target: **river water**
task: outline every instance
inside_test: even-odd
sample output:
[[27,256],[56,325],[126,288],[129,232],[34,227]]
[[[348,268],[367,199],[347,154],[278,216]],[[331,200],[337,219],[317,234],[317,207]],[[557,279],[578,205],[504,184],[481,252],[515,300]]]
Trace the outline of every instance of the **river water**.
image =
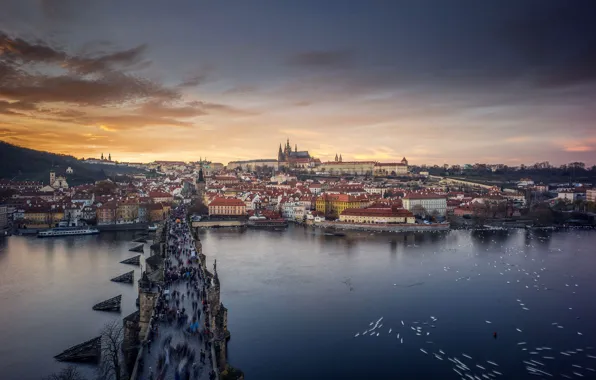
[[[527,371],[525,361],[556,378],[575,377],[596,378],[596,349],[596,323],[596,281],[594,277],[596,236],[595,231],[528,231],[518,230],[485,232],[459,231],[413,234],[350,234],[345,237],[327,236],[310,229],[291,227],[285,232],[218,230],[207,230],[200,233],[210,269],[215,258],[222,285],[222,300],[229,311],[229,362],[245,371],[247,379],[354,379],[383,378],[460,379],[455,370],[472,375],[510,379],[536,378]],[[0,366],[4,379],[36,379],[62,367],[51,358],[63,349],[95,336],[107,320],[134,312],[135,287],[112,283],[108,279],[130,269],[119,261],[136,254],[130,252],[132,234],[103,234],[96,236],[46,240],[27,237],[10,237],[0,247]],[[123,293],[122,315],[91,311],[93,303]],[[470,371],[463,372],[448,358],[458,358]]]

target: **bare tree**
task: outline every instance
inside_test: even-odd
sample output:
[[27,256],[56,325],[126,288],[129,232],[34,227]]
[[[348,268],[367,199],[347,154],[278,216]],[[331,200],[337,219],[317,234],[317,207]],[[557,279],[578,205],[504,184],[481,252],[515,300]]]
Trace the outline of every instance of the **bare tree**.
[[44,380],[86,380],[78,371],[76,367],[74,365],[70,365],[62,370],[58,373],[51,374],[50,376],[44,378]]
[[123,326],[119,320],[114,320],[106,324],[102,330],[101,360],[98,367],[98,380],[120,380],[126,378],[125,367],[122,360]]

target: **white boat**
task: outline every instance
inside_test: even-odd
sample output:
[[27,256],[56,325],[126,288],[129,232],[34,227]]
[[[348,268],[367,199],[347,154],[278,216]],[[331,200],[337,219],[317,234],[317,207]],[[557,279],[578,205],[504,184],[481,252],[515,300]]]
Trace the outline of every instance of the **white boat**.
[[54,237],[71,236],[86,235],[99,234],[100,231],[98,229],[87,227],[58,227],[47,230],[38,232],[38,237]]

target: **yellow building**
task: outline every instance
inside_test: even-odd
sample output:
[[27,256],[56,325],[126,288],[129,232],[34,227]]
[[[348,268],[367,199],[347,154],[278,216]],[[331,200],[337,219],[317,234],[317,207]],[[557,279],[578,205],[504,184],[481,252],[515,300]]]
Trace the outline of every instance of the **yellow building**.
[[316,199],[316,211],[324,213],[326,215],[340,215],[344,210],[348,209],[357,208],[355,209],[368,207],[373,202],[364,196],[351,196],[347,194],[324,194]]
[[38,228],[53,227],[57,225],[64,217],[64,213],[62,209],[53,209],[45,207],[32,207],[24,211],[23,218],[23,224],[30,228]]
[[118,203],[117,213],[116,213],[118,221],[133,222],[137,220],[139,216],[139,206],[136,200],[127,200],[119,204]]

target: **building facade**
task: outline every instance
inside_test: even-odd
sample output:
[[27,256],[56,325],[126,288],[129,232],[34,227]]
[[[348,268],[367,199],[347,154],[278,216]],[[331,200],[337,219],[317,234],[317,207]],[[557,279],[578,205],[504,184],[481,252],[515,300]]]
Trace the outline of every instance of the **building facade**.
[[322,173],[332,175],[373,175],[376,162],[372,161],[350,161],[344,162],[339,160],[337,161],[332,161],[326,162],[321,164],[317,170],[317,171]]
[[437,212],[441,216],[445,216],[447,211],[447,201],[445,196],[434,194],[409,194],[402,199],[403,207],[406,209],[415,213],[421,211],[425,214],[429,215]]
[[350,208],[355,209],[368,207],[371,203],[371,201],[365,197],[359,196],[352,196],[345,194],[324,194],[316,199],[316,211],[323,213],[325,215],[332,215],[339,216],[345,210]]
[[415,218],[412,212],[404,209],[394,208],[366,208],[364,209],[346,209],[340,214],[339,218],[340,222],[370,224],[415,224]]
[[256,171],[257,167],[266,168],[271,168],[277,170],[279,166],[279,161],[272,159],[255,159],[257,160],[237,161],[232,161],[228,163],[227,168],[229,170],[233,170],[239,168],[246,171]]
[[246,215],[246,205],[242,200],[234,198],[216,198],[208,205],[209,215],[224,216],[241,216]]
[[376,163],[373,168],[375,176],[379,177],[390,176],[395,176],[404,175],[408,173],[408,164],[406,158],[404,157],[401,162],[397,163]]

